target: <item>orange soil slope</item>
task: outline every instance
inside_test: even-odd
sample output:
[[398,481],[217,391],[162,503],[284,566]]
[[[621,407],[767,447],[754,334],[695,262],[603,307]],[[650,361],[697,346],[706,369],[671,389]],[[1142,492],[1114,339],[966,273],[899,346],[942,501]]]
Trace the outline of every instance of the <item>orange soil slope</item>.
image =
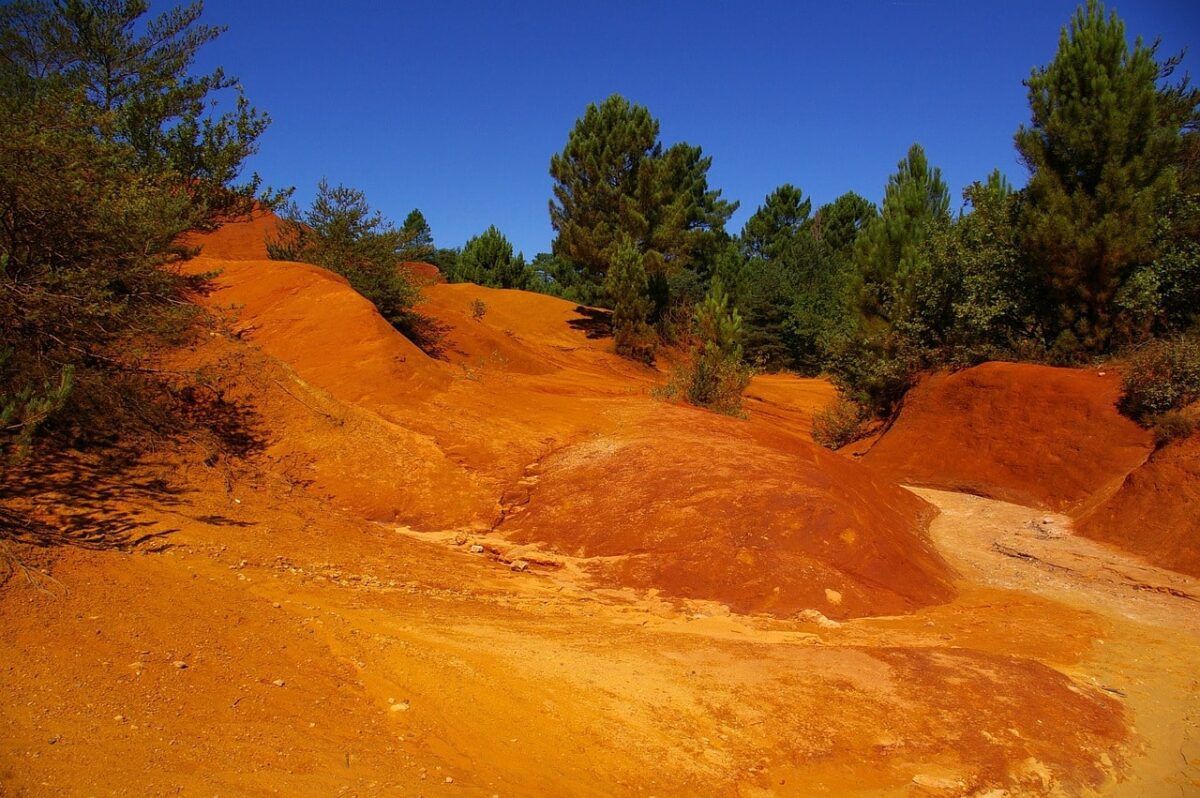
[[905,611],[952,596],[944,563],[921,534],[917,520],[933,513],[914,495],[864,473],[861,467],[810,445],[794,452],[749,441],[735,433],[737,422],[666,408],[633,429],[555,452],[528,470],[523,489],[510,495],[500,532],[512,540],[547,542],[556,551],[594,559],[598,570],[621,584],[661,590],[665,595],[721,601],[737,612],[767,612],[784,617],[812,607],[833,618]]
[[269,257],[266,245],[267,239],[277,234],[281,222],[272,212],[256,210],[246,219],[226,224],[209,233],[194,233],[183,237],[183,243],[190,247],[200,247],[202,257],[225,260],[264,260]]
[[1174,443],[1155,452],[1147,463],[1128,475],[1118,491],[1079,522],[1076,527],[1082,535],[1114,544],[1141,555],[1154,564],[1200,577],[1200,434]]
[[[374,415],[385,440],[401,444],[397,454],[380,463],[398,482],[375,500],[350,479],[341,484],[329,474],[350,465],[355,472],[368,472],[379,448],[344,455],[337,469],[328,467],[329,447],[304,450],[303,432],[288,436],[320,487],[378,520],[393,520],[423,529],[453,527],[494,530],[569,555],[583,555],[585,569],[612,583],[780,614],[815,606],[833,617],[907,610],[949,597],[948,568],[930,548],[924,534],[929,507],[856,463],[843,463],[806,440],[802,409],[775,412],[793,421],[777,430],[762,420],[741,421],[654,400],[647,394],[663,375],[613,356],[603,314],[551,297],[465,285],[428,285],[423,310],[445,329],[443,361],[428,357],[382,320],[343,280],[311,265],[207,256],[210,251],[232,252],[265,223],[257,218],[241,230],[232,224],[198,241],[204,250],[192,269],[221,272],[207,302],[236,311],[242,336],[296,375],[304,388],[359,414]],[[531,491],[530,468],[544,460],[544,483]],[[470,307],[477,297],[487,305],[483,318],[473,318]],[[575,498],[584,494],[602,498],[584,508]]]
[[909,393],[898,420],[863,457],[863,463],[897,482],[969,492],[1016,503],[1079,514],[1115,491],[1127,474],[1143,462],[1151,450],[1150,434],[1118,413],[1115,406],[1121,386],[1118,373],[996,362],[954,373],[934,375]]

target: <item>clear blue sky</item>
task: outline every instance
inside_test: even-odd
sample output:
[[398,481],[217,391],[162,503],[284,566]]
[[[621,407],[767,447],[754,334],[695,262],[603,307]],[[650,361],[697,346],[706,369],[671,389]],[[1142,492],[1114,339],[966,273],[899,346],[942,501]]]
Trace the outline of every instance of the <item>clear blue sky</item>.
[[[922,143],[954,192],[998,166],[1019,187],[1027,178],[1012,146],[1012,134],[1029,116],[1022,79],[1053,57],[1059,33],[1077,4],[1053,0],[827,0],[823,2],[498,2],[304,2],[300,0],[206,0],[205,21],[228,26],[228,33],[205,50],[201,66],[220,64],[243,81],[251,101],[275,120],[251,165],[273,186],[297,186],[296,199],[307,205],[321,176],[358,188],[397,225],[414,206],[426,214],[438,246],[457,246],[494,223],[529,257],[550,246],[548,163],[587,104],[617,92],[647,107],[660,121],[663,141],[698,143],[713,160],[709,183],[742,204],[729,226],[735,233],[773,187],[795,183],[819,205],[850,189],[879,202],[886,179],[912,142]],[[1185,65],[1200,74],[1200,3],[1195,0],[1129,0],[1115,5],[1131,35],[1162,36],[1164,54],[1192,46]]]

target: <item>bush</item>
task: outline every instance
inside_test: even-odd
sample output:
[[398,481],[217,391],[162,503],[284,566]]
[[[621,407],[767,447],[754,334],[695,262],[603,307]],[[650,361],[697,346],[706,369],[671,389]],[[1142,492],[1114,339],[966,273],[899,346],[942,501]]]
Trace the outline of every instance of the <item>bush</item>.
[[1145,424],[1154,416],[1181,409],[1187,405],[1200,399],[1200,337],[1193,335],[1157,340],[1141,348],[1130,358],[1119,405],[1122,413]]
[[876,335],[859,333],[842,339],[834,345],[828,365],[834,384],[846,395],[875,416],[884,417],[894,412],[900,401],[912,384],[921,365],[918,355],[896,335]]
[[471,301],[471,312],[473,320],[478,321],[483,319],[488,309],[486,304],[483,300],[476,298]]
[[408,259],[414,231],[394,228],[378,211],[372,211],[363,191],[339,185],[333,188],[322,178],[311,207],[304,212],[293,204],[288,208],[279,235],[266,241],[271,258],[311,263],[345,276],[353,289],[374,304],[384,319],[425,349],[436,345],[436,340],[430,340],[430,321],[412,309],[421,299],[420,291],[401,264]]
[[[236,83],[217,70],[206,75],[193,71],[197,51],[221,32],[199,22],[199,3],[144,20],[145,2],[27,2],[0,4],[0,273],[0,453],[22,458],[39,430],[61,433],[64,445],[125,439],[143,432],[160,437],[187,421],[178,414],[160,414],[154,409],[163,404],[194,376],[162,369],[156,355],[184,340],[201,316],[191,299],[203,280],[182,275],[176,264],[187,253],[176,244],[181,233],[210,226],[251,207],[258,180],[236,184],[239,170],[268,121],[245,102]],[[225,89],[235,108],[222,115],[212,110]]]
[[1200,418],[1197,418],[1197,414],[1186,410],[1172,410],[1160,414],[1152,418],[1150,423],[1155,437],[1156,445],[1160,448],[1175,440],[1181,440],[1192,435],[1200,425]]
[[864,426],[869,414],[861,405],[843,396],[839,396],[836,400],[817,413],[813,418],[812,435],[815,442],[831,450],[836,450],[862,437],[864,433]]
[[649,322],[652,303],[649,297],[649,279],[644,266],[643,257],[630,240],[622,240],[606,276],[606,287],[613,301],[612,325],[616,352],[621,356],[653,365],[658,341],[658,336]]
[[730,415],[740,415],[742,395],[750,380],[753,371],[742,362],[742,326],[740,314],[730,306],[719,277],[713,283],[708,294],[695,312],[698,341],[689,367],[682,376],[682,391],[690,403]]

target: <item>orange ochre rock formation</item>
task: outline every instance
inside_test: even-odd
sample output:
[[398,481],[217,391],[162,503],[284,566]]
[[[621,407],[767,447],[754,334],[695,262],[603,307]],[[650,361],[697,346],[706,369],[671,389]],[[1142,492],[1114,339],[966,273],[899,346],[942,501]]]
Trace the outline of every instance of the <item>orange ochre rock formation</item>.
[[[421,529],[486,527],[517,542],[541,544],[549,552],[584,559],[591,573],[614,584],[658,591],[667,596],[715,601],[736,610],[788,615],[813,607],[830,617],[902,612],[946,600],[952,593],[949,570],[924,533],[933,511],[921,500],[867,469],[816,446],[805,433],[812,409],[777,400],[806,393],[801,380],[790,391],[768,376],[750,390],[756,416],[749,423],[659,401],[648,395],[662,375],[614,356],[604,335],[605,314],[552,297],[469,285],[429,284],[422,309],[444,332],[433,358],[391,327],[337,275],[307,264],[262,260],[251,242],[271,229],[270,217],[260,217],[194,238],[202,253],[188,265],[194,272],[219,272],[204,302],[234,313],[245,338],[313,388],[348,406],[373,413],[386,444],[336,456],[310,454],[315,485],[368,516]],[[828,401],[829,391],[817,386],[806,391],[813,405]],[[475,299],[485,303],[482,317],[475,317]]]

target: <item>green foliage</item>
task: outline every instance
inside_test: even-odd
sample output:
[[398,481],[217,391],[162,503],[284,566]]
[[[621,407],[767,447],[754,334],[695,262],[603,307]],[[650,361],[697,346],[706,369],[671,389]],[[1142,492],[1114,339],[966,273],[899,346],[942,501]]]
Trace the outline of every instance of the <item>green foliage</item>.
[[[191,71],[200,48],[219,37],[225,29],[200,23],[203,5],[197,1],[144,20],[150,5],[144,0],[65,0],[55,3],[38,0],[20,0],[0,10],[3,45],[9,65],[40,82],[39,92],[54,83],[68,87],[94,111],[88,123],[98,138],[128,146],[136,166],[151,173],[173,174],[189,193],[201,220],[248,211],[260,185],[256,175],[243,184],[236,184],[243,162],[255,151],[257,142],[270,120],[247,103],[239,82],[218,68],[204,75]],[[226,90],[235,93],[234,109],[215,117],[210,110],[213,96]]]
[[927,359],[963,363],[997,356],[1011,349],[1019,339],[1036,334],[1040,328],[1040,304],[1037,297],[1036,284],[1017,242],[1017,223],[1022,195],[1015,194],[997,170],[983,183],[975,182],[962,193],[972,210],[954,221],[942,220],[933,225],[922,252],[902,292],[907,301],[894,303],[891,322],[893,330],[912,345],[929,353]]
[[21,374],[19,370],[9,368],[13,350],[0,351],[0,418],[0,436],[11,459],[20,460],[26,456],[38,428],[54,414],[64,407],[71,393],[74,377],[74,364],[62,365],[56,382],[47,382],[37,388],[28,382],[28,374]]
[[[733,300],[745,320],[745,350],[753,363],[767,369],[792,368],[811,374],[819,371],[831,336],[846,327],[848,275],[846,259],[827,239],[818,235],[819,225],[810,216],[811,204],[795,186],[785,185],[771,193],[745,226],[737,250],[727,249],[717,257],[716,272],[731,289]],[[857,234],[855,213],[866,215],[871,206],[863,200],[863,207],[853,209],[852,194],[825,209],[826,220],[833,223],[824,230],[851,243]],[[831,215],[828,209],[836,207],[838,211]]]
[[792,255],[791,251],[810,223],[811,200],[805,197],[800,189],[790,184],[784,184],[772,192],[765,201],[747,221],[740,236],[746,257],[767,260],[787,259]]
[[459,249],[449,248],[434,248],[427,258],[427,262],[437,267],[444,278],[450,281],[457,268],[457,264],[459,253]]
[[826,245],[839,259],[848,261],[853,258],[855,245],[860,233],[868,227],[878,216],[878,210],[874,204],[854,192],[847,192],[839,197],[833,202],[819,208],[814,217],[812,227],[813,237]]
[[1137,342],[1153,335],[1162,335],[1186,329],[1200,321],[1200,193],[1186,193],[1181,191],[1174,194],[1157,218],[1153,251],[1157,254],[1153,261],[1135,269],[1117,292],[1114,301],[1118,311],[1119,325],[1117,331],[1124,340]]
[[181,254],[175,243],[182,232],[211,224],[221,215],[247,206],[258,183],[233,184],[267,121],[240,98],[235,112],[215,117],[209,111],[215,93],[238,85],[219,72],[197,77],[189,73],[198,49],[220,32],[198,24],[199,5],[175,9],[143,23],[145,3],[69,0],[59,3],[23,1],[0,6],[0,190],[0,348],[3,352],[0,447],[24,448],[35,427],[70,422],[81,437],[98,436],[101,429],[131,434],[171,423],[149,412],[152,404],[169,399],[186,375],[170,375],[151,367],[158,348],[179,342],[197,314],[187,295],[194,282],[171,267]]
[[373,212],[363,191],[339,185],[333,188],[322,178],[310,208],[302,212],[293,202],[286,211],[278,235],[267,242],[268,253],[273,258],[315,264],[344,276],[354,290],[372,302],[388,322],[420,343],[428,321],[412,309],[421,300],[419,291],[400,264],[409,259],[414,234],[412,230],[395,229],[377,210]]
[[731,305],[721,282],[718,278],[712,284],[704,300],[695,310],[695,321],[697,344],[692,353],[691,362],[684,378],[684,392],[689,402],[726,414],[735,415],[740,413],[742,395],[751,378],[751,371],[742,361],[742,323],[739,312]]
[[574,265],[593,282],[598,283],[614,261],[625,240],[631,241],[643,256],[643,266],[652,281],[656,281],[654,314],[657,319],[671,303],[665,292],[667,276],[684,268],[704,274],[721,244],[724,224],[737,205],[720,199],[721,191],[708,188],[707,174],[712,158],[704,157],[700,148],[680,143],[665,149],[658,139],[659,125],[646,109],[615,94],[599,105],[590,104],[570,133],[563,152],[552,157],[549,171],[555,182],[550,207],[551,222],[557,233],[553,246],[554,255]]
[[903,396],[912,385],[922,364],[920,356],[902,337],[886,332],[864,334],[860,333],[839,339],[832,344],[827,364],[832,380],[842,393],[877,417],[889,416],[896,411]]
[[657,341],[657,336],[648,321],[652,307],[649,297],[649,281],[643,264],[644,258],[631,241],[625,239],[616,251],[604,285],[613,301],[612,325],[616,351],[620,355],[653,365]]
[[1172,442],[1190,437],[1200,426],[1200,412],[1185,409],[1167,411],[1151,418],[1151,428],[1154,434],[1156,446],[1160,448]]
[[471,282],[484,286],[504,288],[525,288],[528,279],[527,270],[523,255],[518,254],[514,257],[512,243],[494,226],[490,226],[487,230],[469,240],[459,255],[452,280]]
[[812,436],[814,441],[820,445],[832,450],[838,449],[862,437],[869,416],[862,406],[850,399],[840,396],[814,415],[812,427]]
[[472,319],[476,321],[481,321],[484,317],[488,309],[486,304],[481,298],[474,298],[471,303],[471,311]]
[[566,258],[548,253],[538,253],[527,269],[526,290],[552,295],[587,306],[604,306],[611,303],[602,283],[584,269]]
[[402,254],[406,261],[427,262],[433,257],[436,250],[434,246],[432,231],[425,218],[419,209],[413,209],[405,219],[401,227],[401,232],[407,243]]
[[1027,81],[1032,121],[1018,130],[1015,143],[1031,173],[1022,227],[1023,244],[1058,302],[1056,329],[1071,333],[1081,348],[1093,352],[1106,351],[1119,324],[1118,313],[1144,314],[1146,298],[1154,288],[1144,276],[1116,305],[1117,296],[1135,273],[1155,259],[1155,217],[1176,189],[1184,125],[1195,121],[1200,92],[1187,88],[1186,82],[1161,88],[1158,81],[1170,74],[1178,60],[1156,61],[1157,45],[1145,46],[1140,38],[1130,50],[1123,22],[1096,0],[1090,0],[1061,32],[1057,55],[1048,66],[1035,69]]
[[887,183],[881,215],[870,223],[858,238],[856,246],[858,308],[868,322],[888,322],[894,317],[912,313],[923,298],[920,289],[929,283],[929,265],[925,259],[925,244],[935,228],[949,221],[949,195],[939,169],[930,167],[922,148],[915,143]]
[[1120,411],[1134,419],[1146,423],[1159,414],[1181,409],[1200,399],[1200,337],[1189,335],[1157,340],[1139,349],[1130,357],[1119,403]]

